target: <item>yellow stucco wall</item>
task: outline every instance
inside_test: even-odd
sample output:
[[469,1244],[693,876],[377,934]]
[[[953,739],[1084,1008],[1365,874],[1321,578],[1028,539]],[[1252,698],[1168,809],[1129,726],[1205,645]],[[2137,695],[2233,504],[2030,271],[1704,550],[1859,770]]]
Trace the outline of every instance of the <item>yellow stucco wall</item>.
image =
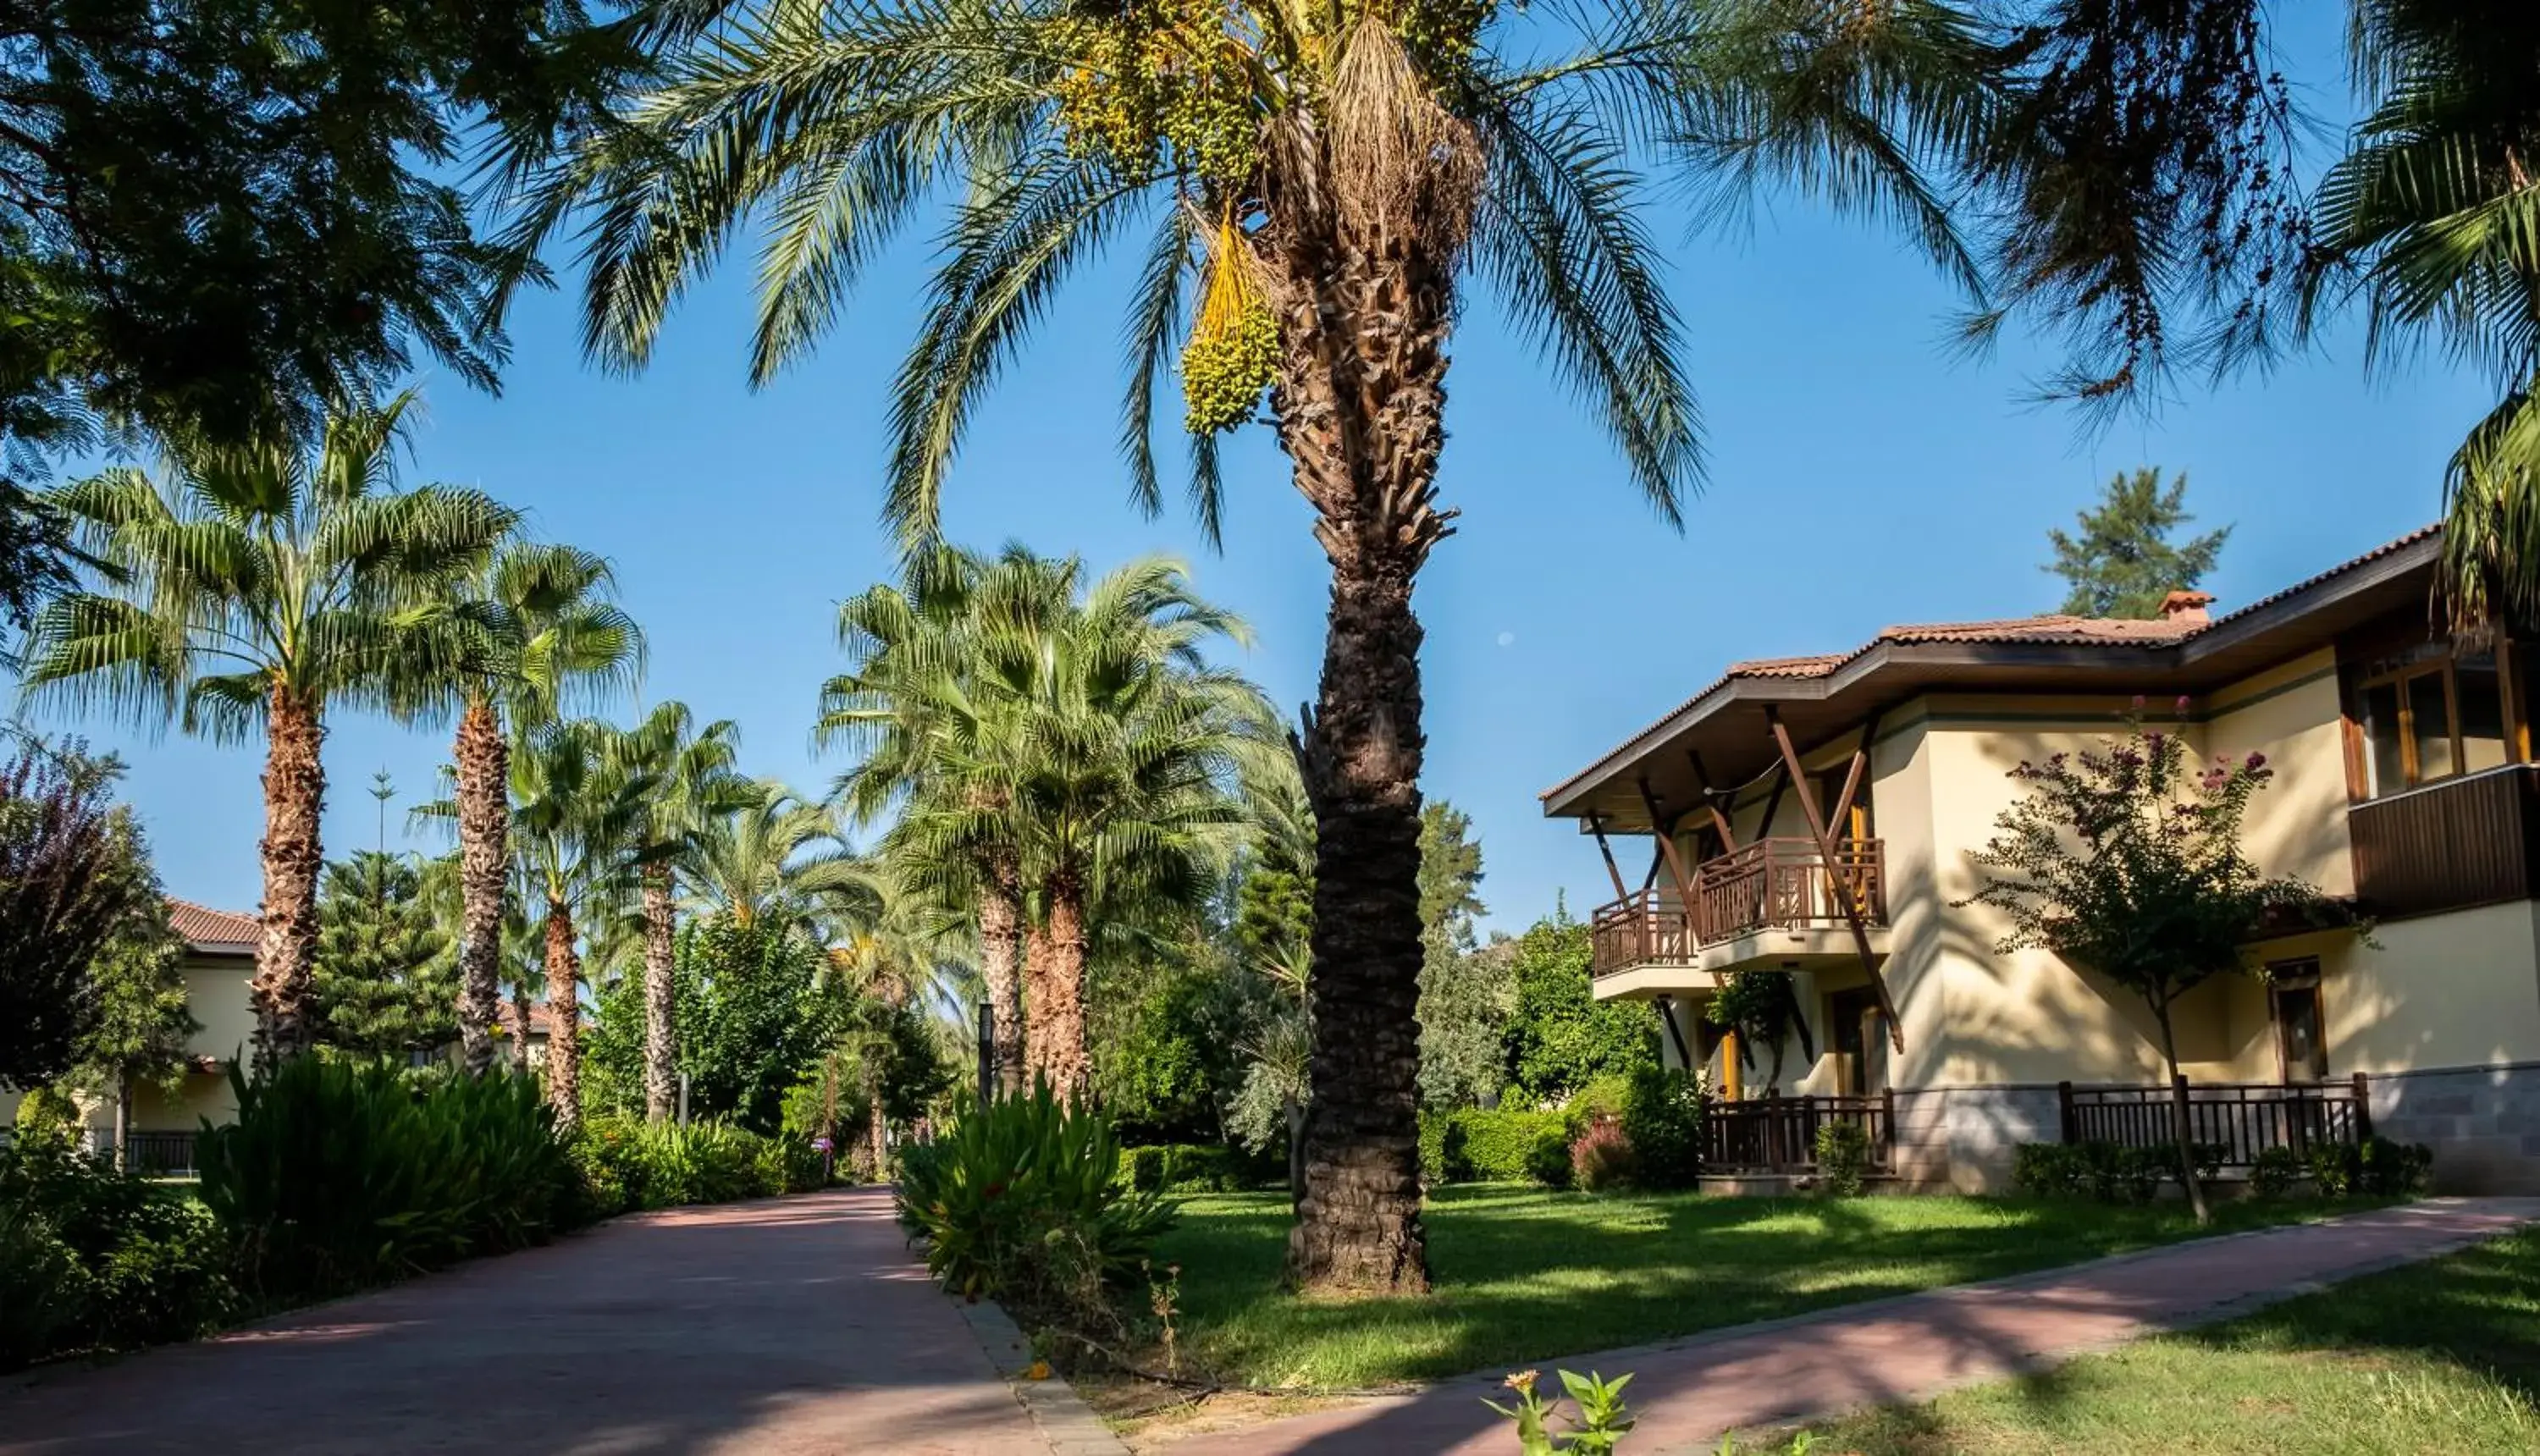
[[2540,905],[2516,902],[2387,924],[2374,930],[2372,946],[2350,941],[2320,950],[2327,1050],[2333,1075],[2493,1065],[2540,1059]]

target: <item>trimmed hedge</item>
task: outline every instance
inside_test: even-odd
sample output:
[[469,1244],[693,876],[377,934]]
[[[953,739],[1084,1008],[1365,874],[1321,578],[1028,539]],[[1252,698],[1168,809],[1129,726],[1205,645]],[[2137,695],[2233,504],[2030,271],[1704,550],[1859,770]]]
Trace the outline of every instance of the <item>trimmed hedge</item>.
[[1240,1192],[1285,1186],[1286,1172],[1283,1160],[1255,1156],[1238,1147],[1215,1144],[1171,1144],[1122,1148],[1119,1181],[1133,1191],[1180,1194]]
[[1572,1178],[1570,1114],[1560,1111],[1457,1109],[1450,1112],[1422,1114],[1420,1136],[1423,1173],[1432,1183],[1486,1181],[1530,1181],[1555,1188],[1568,1186]]
[[682,1126],[612,1116],[587,1119],[582,1131],[567,1142],[567,1149],[580,1176],[587,1216],[603,1217],[623,1213],[776,1196],[817,1189],[826,1183],[826,1158],[798,1135],[769,1138],[712,1120]]

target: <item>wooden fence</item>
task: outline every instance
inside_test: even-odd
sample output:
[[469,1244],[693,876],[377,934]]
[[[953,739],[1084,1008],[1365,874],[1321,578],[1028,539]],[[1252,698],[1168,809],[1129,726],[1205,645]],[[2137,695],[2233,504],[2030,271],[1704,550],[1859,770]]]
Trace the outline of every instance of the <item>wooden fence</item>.
[[1807,1095],[1708,1101],[1705,1111],[1703,1162],[1704,1173],[1810,1173],[1816,1169],[1816,1132],[1828,1123],[1849,1121],[1862,1125],[1868,1134],[1870,1169],[1880,1174],[1891,1170],[1894,1127],[1892,1092],[1873,1096]]
[[[2371,1135],[2365,1077],[2360,1073],[2347,1082],[2188,1084],[2191,1141],[2223,1147],[2222,1167],[2247,1168],[2268,1148],[2285,1147],[2300,1152],[2317,1144],[2359,1144]],[[2103,1142],[2133,1146],[2162,1146],[2174,1142],[2172,1088],[2164,1085],[2087,1086],[2059,1083],[2062,1140],[2068,1144]]]

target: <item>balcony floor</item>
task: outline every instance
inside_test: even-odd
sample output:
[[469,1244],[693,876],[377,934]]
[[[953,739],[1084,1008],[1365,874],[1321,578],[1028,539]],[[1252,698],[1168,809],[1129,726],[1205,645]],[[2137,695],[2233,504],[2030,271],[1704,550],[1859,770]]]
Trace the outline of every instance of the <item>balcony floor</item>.
[[[1847,928],[1810,927],[1799,929],[1767,928],[1703,947],[1690,959],[1642,963],[1593,978],[1592,991],[1595,1000],[1708,993],[1719,990],[1722,976],[1762,962],[1777,965],[1798,961],[1799,970],[1859,964],[1859,949]],[[1883,961],[1890,949],[1890,928],[1872,925],[1866,931],[1873,958]]]

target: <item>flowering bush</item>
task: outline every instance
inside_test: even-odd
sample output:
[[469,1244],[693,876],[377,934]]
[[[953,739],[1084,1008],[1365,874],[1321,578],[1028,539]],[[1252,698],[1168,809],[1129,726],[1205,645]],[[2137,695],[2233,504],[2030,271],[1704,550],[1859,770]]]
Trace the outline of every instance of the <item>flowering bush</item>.
[[1633,1150],[1618,1122],[1607,1117],[1591,1120],[1569,1147],[1575,1186],[1587,1192],[1605,1192],[1631,1183],[1634,1172]]

